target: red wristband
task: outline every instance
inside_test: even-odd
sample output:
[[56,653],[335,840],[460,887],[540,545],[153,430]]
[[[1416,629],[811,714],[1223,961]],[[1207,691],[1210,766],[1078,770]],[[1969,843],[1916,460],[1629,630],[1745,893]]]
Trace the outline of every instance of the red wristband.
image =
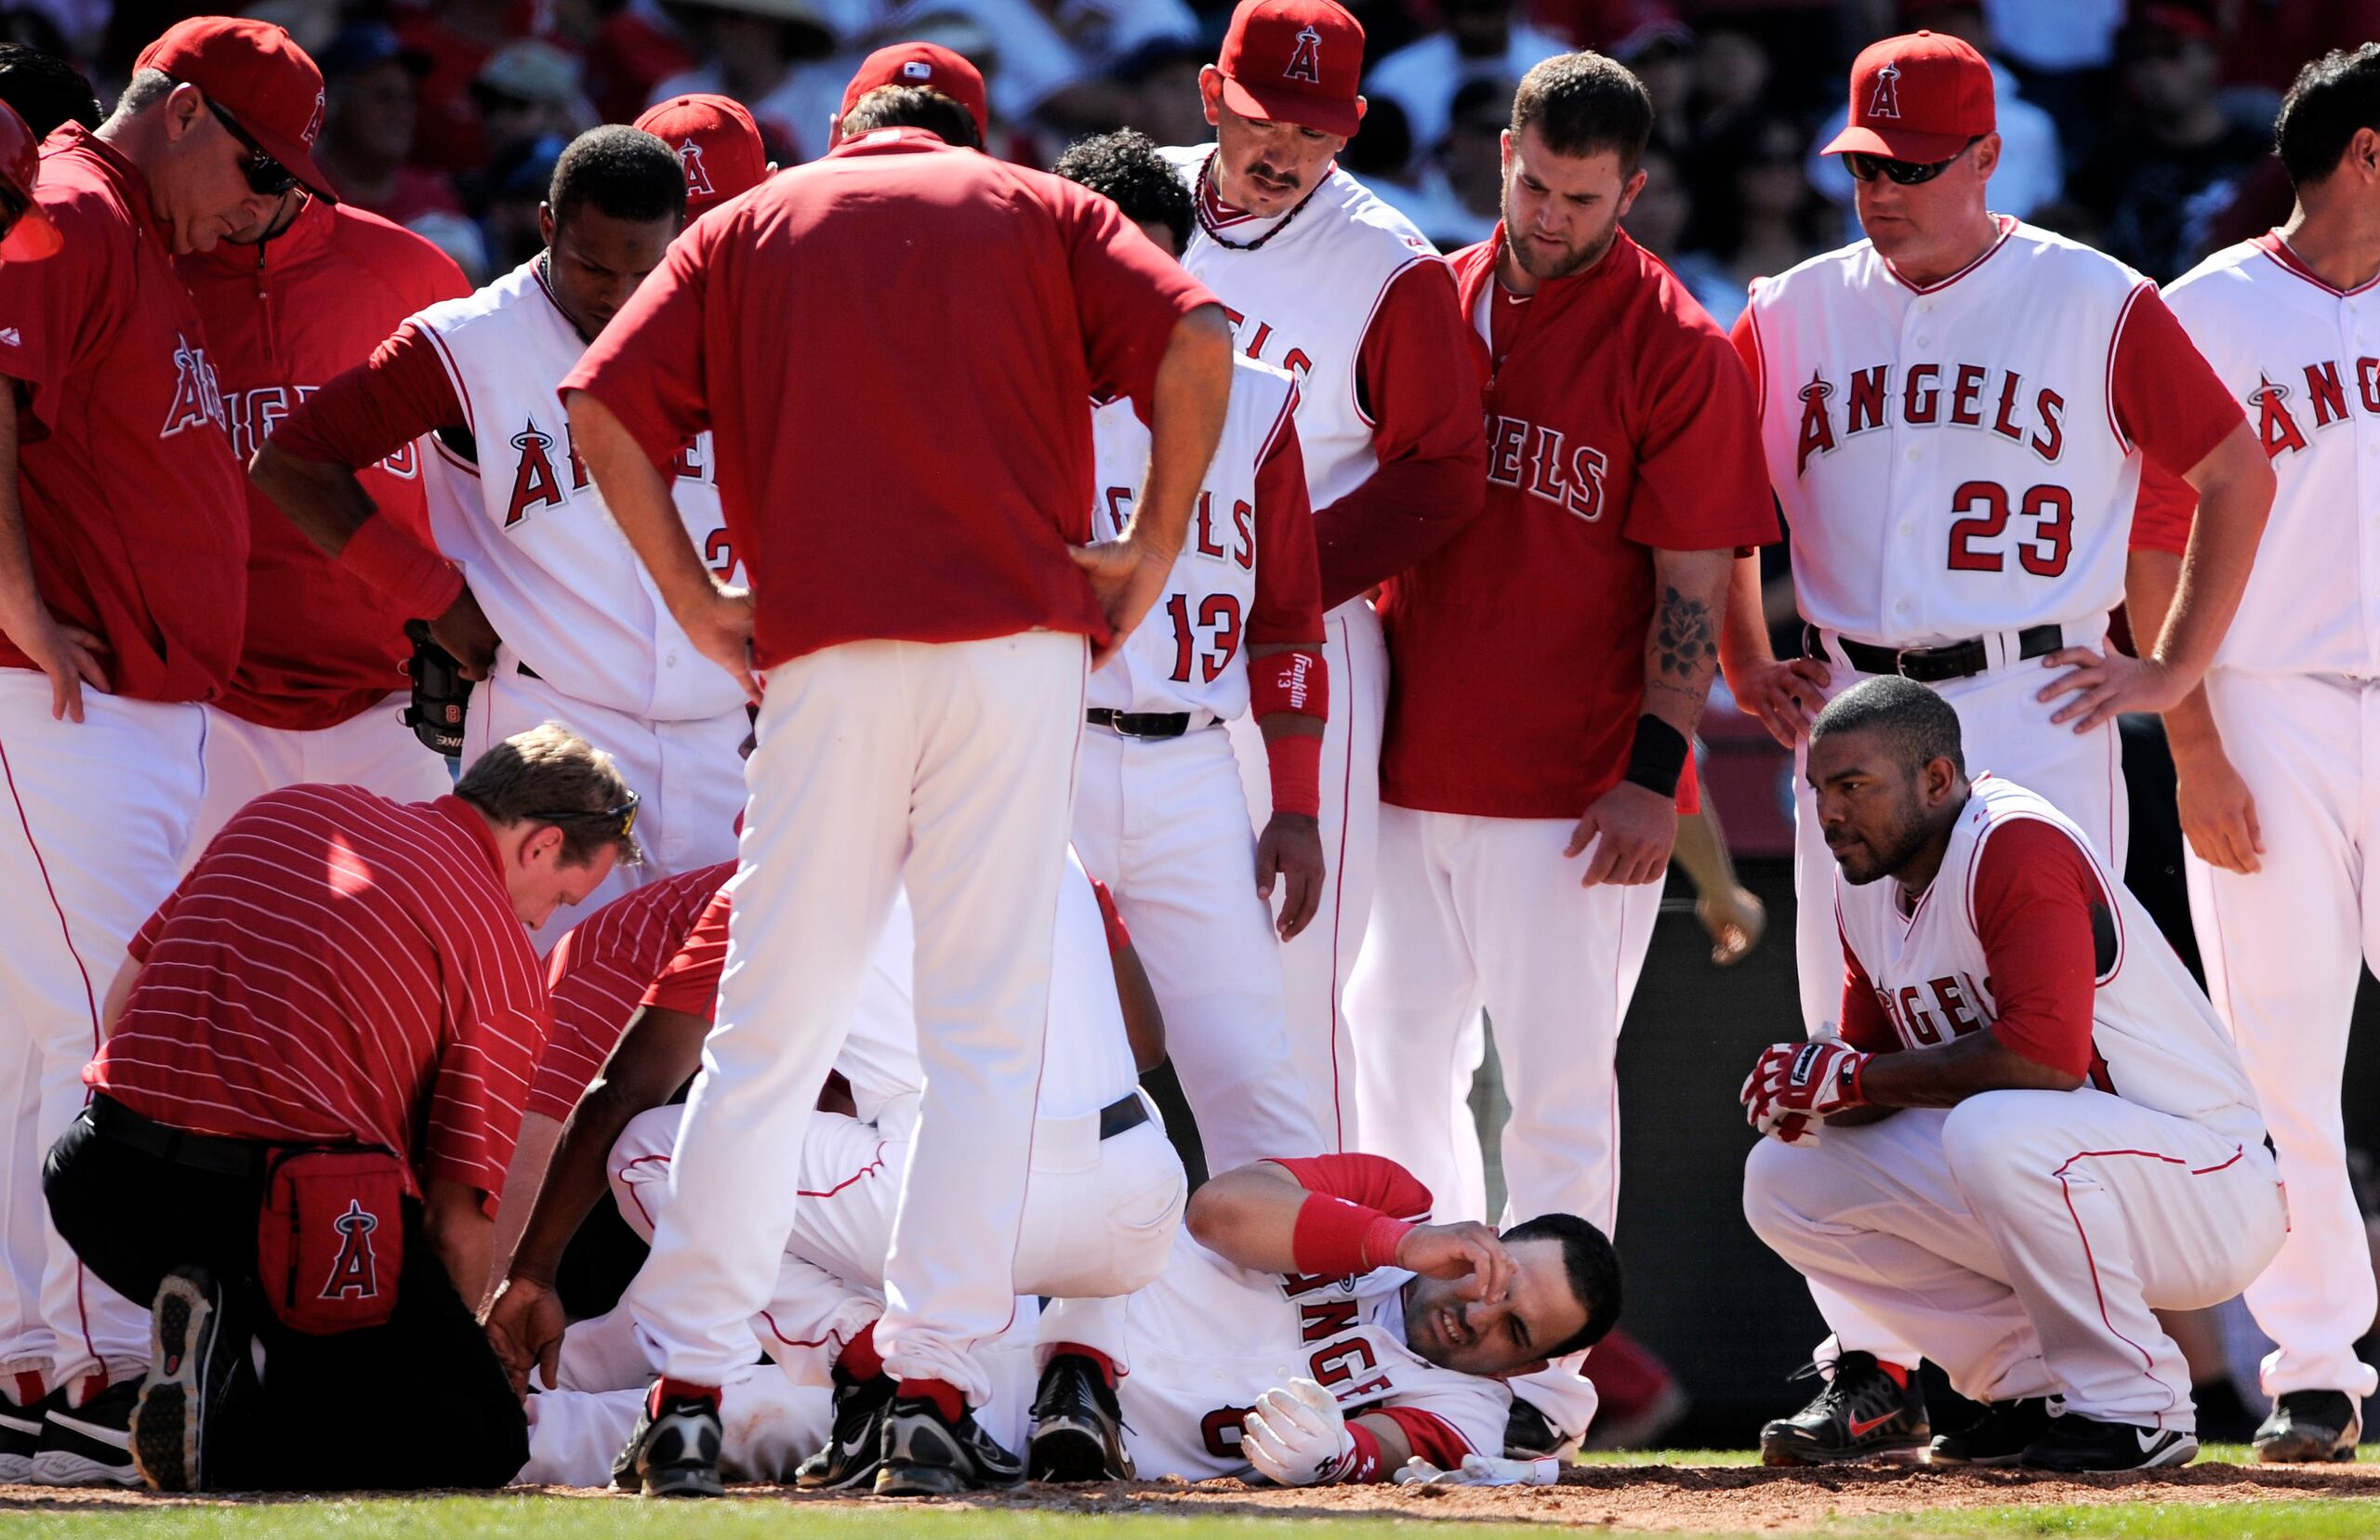
[[1299,1209],[1292,1233],[1292,1259],[1302,1273],[1313,1277],[1351,1277],[1394,1263],[1401,1238],[1415,1225],[1363,1205],[1323,1193],[1310,1193]]
[[401,606],[411,618],[433,619],[444,613],[462,590],[464,581],[459,569],[423,545],[384,515],[369,516],[350,536],[336,562]]
[[1289,733],[1268,739],[1265,744],[1273,811],[1318,818],[1322,738],[1318,735]]
[[1316,650],[1292,650],[1250,659],[1247,665],[1250,690],[1250,713],[1256,718],[1285,712],[1327,719],[1329,715],[1329,675],[1324,658]]

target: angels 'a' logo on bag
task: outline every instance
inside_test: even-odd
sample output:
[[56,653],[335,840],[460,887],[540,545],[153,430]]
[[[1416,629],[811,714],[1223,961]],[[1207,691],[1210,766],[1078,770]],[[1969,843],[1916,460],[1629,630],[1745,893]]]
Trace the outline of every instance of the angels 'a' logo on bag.
[[364,1300],[378,1297],[377,1261],[371,1237],[379,1223],[378,1217],[365,1210],[357,1200],[350,1198],[347,1210],[332,1221],[341,1237],[340,1246],[319,1298],[337,1299],[351,1295]]

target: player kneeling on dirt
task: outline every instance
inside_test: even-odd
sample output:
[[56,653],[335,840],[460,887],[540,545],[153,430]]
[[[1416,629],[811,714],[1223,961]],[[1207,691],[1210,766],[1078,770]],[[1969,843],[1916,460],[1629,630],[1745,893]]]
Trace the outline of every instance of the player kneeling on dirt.
[[1480,1223],[1424,1224],[1433,1196],[1405,1168],[1377,1155],[1346,1154],[1255,1163],[1217,1177],[1195,1193],[1163,1275],[1124,1302],[1132,1362],[1118,1389],[1128,1449],[1142,1478],[1263,1477],[1284,1486],[1386,1481],[1411,1458],[1456,1473],[1470,1456],[1500,1456],[1512,1401],[1505,1380],[1595,1344],[1616,1323],[1621,1300],[1619,1264],[1606,1237],[1587,1221],[1547,1214],[1499,1234]]
[[[2208,1003],[2136,900],[2109,874],[2075,824],[2035,793],[1988,774],[1967,779],[1956,711],[1924,685],[1891,676],[1864,681],[1832,701],[1813,726],[1807,772],[1838,874],[1834,895],[1845,956],[1841,1039],[1779,1044],[1763,1053],[1741,1093],[1753,1125],[1768,1134],[1748,1159],[1744,1208],[1753,1231],[1816,1284],[1849,1300],[1944,1368],[1954,1387],[1988,1408],[1975,1428],[1930,1440],[1931,1461],[2096,1472],[2181,1465],[2198,1451],[2188,1364],[2152,1311],[2208,1307],[2237,1295],[2278,1252],[2286,1223],[2271,1147],[2237,1054]],[[1858,1424],[1871,1413],[1905,1418],[1905,1448],[1924,1444],[1924,1412],[1869,1354],[1847,1351],[1831,1367],[1829,1393]]]
[[[129,1420],[128,1447],[143,1479],[158,1491],[500,1486],[527,1454],[523,1415],[471,1311],[488,1271],[489,1197],[499,1189],[549,1012],[542,970],[526,929],[591,892],[638,850],[631,833],[637,801],[608,757],[550,722],[496,744],[437,801],[403,804],[350,786],[301,784],[259,796],[234,815],[132,942],[106,1001],[107,1042],[83,1075],[95,1095],[48,1155],[43,1184],[57,1229],[98,1278],[130,1299],[153,1300],[151,1366]],[[259,1384],[250,1339],[265,1349]]]

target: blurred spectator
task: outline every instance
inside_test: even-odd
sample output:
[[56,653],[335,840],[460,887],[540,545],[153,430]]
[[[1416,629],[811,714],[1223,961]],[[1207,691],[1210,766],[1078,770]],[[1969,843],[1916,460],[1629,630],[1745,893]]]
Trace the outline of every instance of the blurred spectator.
[[103,118],[91,83],[62,59],[14,42],[0,42],[0,99],[15,110],[39,140],[68,121],[94,130]]
[[345,28],[331,40],[317,59],[324,79],[325,118],[315,157],[348,204],[404,225],[429,214],[460,215],[462,209],[451,182],[444,174],[408,164],[416,126],[416,88],[430,68],[427,55],[404,47],[390,29],[377,22]]
[[1205,118],[1197,84],[1200,68],[1214,57],[1215,49],[1200,41],[1184,44],[1167,42],[1158,44],[1118,64],[1117,73],[1134,92],[1134,103],[1129,121],[1162,147],[1204,144],[1211,134]]
[[1749,32],[1731,27],[1706,28],[1693,55],[1695,89],[1690,116],[1694,143],[1708,148],[1762,125],[1770,114],[1768,93],[1772,73],[1769,54],[1758,37]]
[[2277,112],[2279,98],[2306,63],[2333,49],[2351,49],[2380,36],[2380,0],[2228,0],[2232,7],[2224,57],[2224,78],[2228,83],[2254,86],[2267,91]]
[[552,43],[534,38],[511,42],[490,56],[473,81],[469,93],[481,115],[483,135],[491,156],[499,156],[515,145],[550,136],[571,138],[596,125],[593,109],[581,93],[580,63]]
[[1433,148],[1446,138],[1454,95],[1465,85],[1477,80],[1516,81],[1541,59],[1567,51],[1561,39],[1529,26],[1514,15],[1514,0],[1440,0],[1445,27],[1386,56],[1366,72],[1362,86],[1368,99],[1393,100],[1402,109],[1415,145]]
[[1992,33],[2001,42],[2003,54],[2022,82],[2029,99],[2051,113],[2071,152],[2106,114],[2105,87],[2113,58],[2115,37],[2125,15],[2126,0],[1983,0]]
[[[1012,135],[1027,129],[1036,119],[1078,129],[1103,131],[1122,125],[1134,104],[1130,92],[1095,71],[1030,0],[908,0],[892,9],[874,34],[881,41],[914,39],[942,44],[975,62],[985,77],[994,127],[991,147],[1000,153],[1003,129]],[[1011,143],[1003,150],[1009,159],[1048,165],[1057,147]],[[1117,0],[1127,9],[1130,0]]]
[[1743,292],[1736,287],[1725,263],[1704,252],[1680,250],[1686,234],[1695,222],[1696,199],[1676,161],[1665,150],[1651,146],[1639,165],[1646,181],[1622,223],[1632,239],[1668,266],[1704,309],[1715,316],[1740,311],[1745,302]]
[[1415,166],[1417,146],[1400,107],[1392,99],[1372,100],[1356,132],[1337,160],[1351,175],[1369,185],[1403,187]]
[[1705,261],[1714,263],[1722,278],[1696,290],[1697,296],[1723,328],[1731,327],[1744,308],[1752,281],[1781,273],[1811,256],[1835,245],[1831,217],[1803,174],[1804,137],[1790,120],[1769,117],[1741,138],[1742,151],[1726,158],[1734,169],[1728,185],[1700,211]]
[[1692,106],[1696,81],[1695,35],[1680,23],[1662,23],[1640,29],[1613,45],[1611,56],[1630,68],[1646,88],[1654,109],[1652,145],[1668,151],[1682,167],[1693,139]]
[[485,284],[492,276],[486,242],[479,227],[463,215],[443,212],[421,215],[407,226],[412,231],[435,245],[461,269],[466,278],[475,289]]
[[427,57],[430,65],[416,87],[418,113],[413,157],[416,164],[450,172],[470,171],[487,164],[488,150],[470,86],[491,57],[509,41],[533,34],[542,17],[537,0],[435,0],[434,4],[416,3],[392,13],[392,23],[403,44]]
[[2155,279],[2171,280],[2191,268],[2207,248],[2213,227],[2232,203],[2240,181],[2271,149],[2270,125],[2252,125],[2228,119],[2216,101],[2215,87],[2221,68],[2221,36],[2211,12],[2199,4],[2154,3],[2142,6],[2122,34],[2119,50],[2125,105],[2122,133],[2111,138],[2070,178],[2070,194],[2102,221],[2103,249]]
[[[1990,183],[1990,209],[2024,219],[2059,199],[2064,182],[2063,152],[2056,125],[2044,110],[2022,99],[2020,82],[1999,57],[1981,0],[1904,0],[1899,11],[1904,26],[1956,36],[1974,46],[1991,65],[2002,156]],[[1839,157],[1818,152],[1844,128],[1848,114],[1847,101],[1828,116],[1812,141],[1804,169],[1816,189],[1841,211],[1846,244],[1862,237],[1853,203],[1855,183]]]
[[[1442,251],[1448,254],[1488,237],[1501,217],[1503,179],[1501,137],[1510,121],[1515,81],[1498,78],[1472,80],[1456,93],[1450,108],[1448,131],[1440,144],[1418,163],[1408,188],[1375,187]],[[1367,134],[1371,130],[1370,117],[1384,109],[1375,102],[1364,124]]]
[[585,55],[585,88],[602,122],[630,121],[652,100],[660,83],[694,68],[698,61],[688,38],[661,0],[627,0],[597,24]]
[[1122,65],[1154,50],[1169,47],[1198,48],[1203,41],[1198,14],[1183,0],[1055,0],[1055,18],[1058,28],[1098,73],[1112,74]]
[[752,112],[772,157],[784,165],[817,157],[826,151],[828,126],[856,59],[834,58],[838,39],[823,0],[706,0],[701,4],[675,4],[670,10],[685,28],[702,62],[658,84],[652,92],[652,103],[688,94],[715,93],[739,100]]
[[[318,59],[342,27],[343,20],[338,0],[257,0],[249,5],[226,4],[220,9],[282,27],[309,56]],[[203,11],[208,7],[202,5],[184,6],[184,11]]]
[[98,43],[108,28],[111,7],[107,0],[10,0],[0,7],[0,38],[55,57],[65,58],[78,55]]
[[547,197],[556,163],[569,141],[556,136],[525,144],[490,167],[490,199],[483,223],[486,238],[486,261],[498,272],[512,270],[545,248],[545,241],[539,226],[538,208]]

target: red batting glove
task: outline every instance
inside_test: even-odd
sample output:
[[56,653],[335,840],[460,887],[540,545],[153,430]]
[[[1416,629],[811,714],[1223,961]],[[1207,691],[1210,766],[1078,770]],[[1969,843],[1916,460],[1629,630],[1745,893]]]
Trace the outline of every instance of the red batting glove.
[[1818,1118],[1866,1103],[1859,1078],[1872,1056],[1836,1042],[1814,1041],[1798,1044],[1778,1044],[1765,1049],[1746,1080],[1739,1095],[1752,1125],[1765,1133],[1777,1132],[1788,1139],[1787,1126],[1797,1135],[1805,1125],[1787,1122],[1792,1117]]

